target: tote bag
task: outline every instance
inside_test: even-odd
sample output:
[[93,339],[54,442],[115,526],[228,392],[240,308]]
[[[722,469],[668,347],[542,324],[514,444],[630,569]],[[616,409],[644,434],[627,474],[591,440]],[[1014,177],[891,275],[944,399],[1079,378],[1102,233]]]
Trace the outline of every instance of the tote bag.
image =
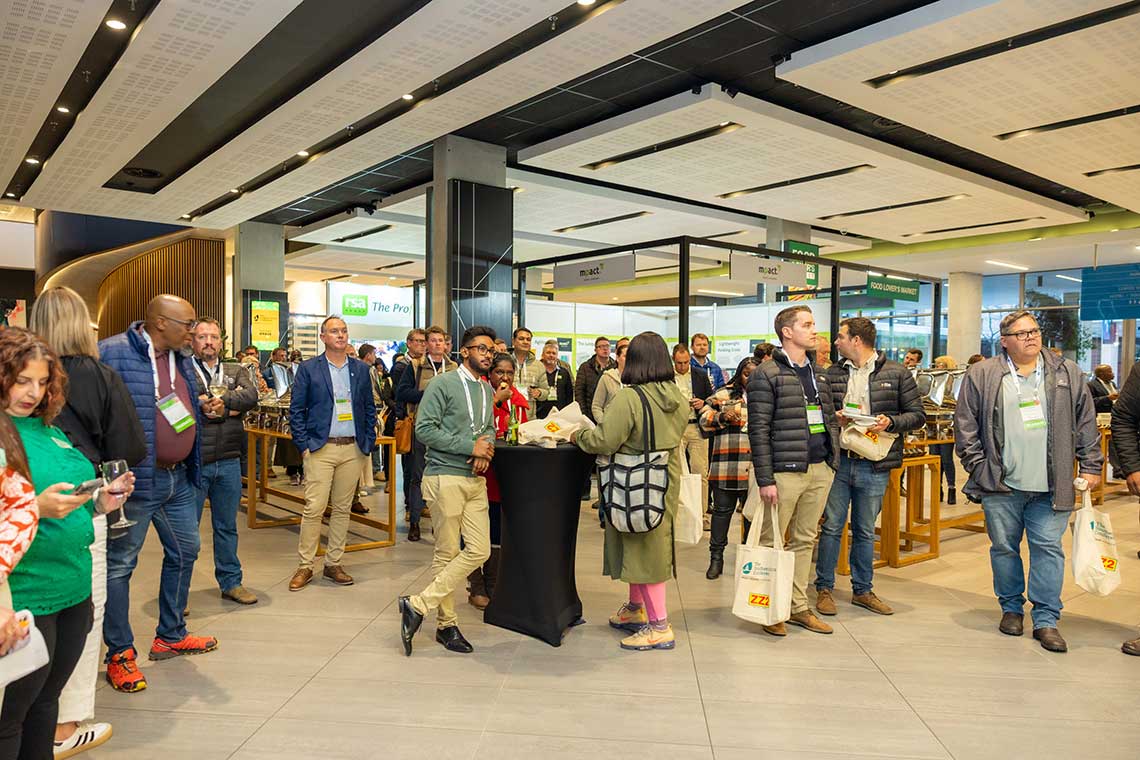
[[647,399],[641,388],[633,386],[641,401],[643,413],[643,452],[636,454],[614,454],[608,464],[601,468],[601,499],[610,523],[617,531],[631,533],[645,533],[659,527],[666,513],[666,495],[668,488],[668,465],[671,451],[654,451],[655,441],[654,423]]
[[1121,578],[1115,540],[1109,515],[1092,507],[1090,492],[1086,488],[1078,492],[1082,495],[1082,508],[1074,513],[1072,566],[1074,581],[1083,589],[1096,595],[1107,596],[1121,584]]
[[[735,586],[732,612],[736,616],[747,621],[764,625],[773,625],[787,620],[790,616],[792,585],[795,567],[795,554],[784,550],[779,528],[778,506],[772,505],[770,509],[772,523],[773,547],[760,546],[759,541],[764,513],[758,515],[759,519],[753,520],[745,543],[738,546],[735,573]],[[764,512],[769,512],[765,505]]]
[[687,544],[699,544],[703,534],[702,476],[690,472],[684,451],[677,451],[681,461],[682,474],[680,481],[678,508],[674,524],[674,537],[676,542]]

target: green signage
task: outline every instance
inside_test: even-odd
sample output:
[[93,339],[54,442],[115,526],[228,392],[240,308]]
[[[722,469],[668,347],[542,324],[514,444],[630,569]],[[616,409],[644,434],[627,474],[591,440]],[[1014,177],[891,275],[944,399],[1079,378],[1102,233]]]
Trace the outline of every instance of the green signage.
[[[819,246],[812,244],[788,240],[784,240],[784,251],[813,257],[818,257],[819,253]],[[818,265],[812,264],[806,264],[806,285],[810,288],[818,287]]]
[[897,280],[892,278],[875,276],[868,276],[867,283],[867,296],[877,298],[919,302],[920,282],[911,280]]
[[351,294],[344,294],[342,297],[342,314],[346,316],[367,316],[369,299],[367,295]]

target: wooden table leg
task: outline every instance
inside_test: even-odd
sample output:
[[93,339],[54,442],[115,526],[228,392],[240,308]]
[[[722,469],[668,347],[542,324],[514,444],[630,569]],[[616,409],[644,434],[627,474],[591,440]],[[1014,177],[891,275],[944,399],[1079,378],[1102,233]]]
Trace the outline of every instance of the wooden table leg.
[[[254,429],[249,429],[247,451],[247,496],[246,500],[247,518],[247,526],[251,529],[258,529],[300,524],[301,515],[285,518],[260,520],[257,515],[258,505],[262,503],[269,504],[268,497],[273,491],[268,484],[268,467],[266,461],[268,454],[270,436]],[[258,473],[257,462],[259,445],[263,445],[265,452],[262,458],[260,473]],[[291,495],[278,492],[278,494],[287,498]],[[280,509],[285,509],[277,505],[270,505]],[[297,500],[296,496],[291,499]]]
[[849,554],[850,540],[849,533],[850,523],[848,519],[844,524],[841,533],[841,540],[836,567],[836,573],[840,575],[850,576]]

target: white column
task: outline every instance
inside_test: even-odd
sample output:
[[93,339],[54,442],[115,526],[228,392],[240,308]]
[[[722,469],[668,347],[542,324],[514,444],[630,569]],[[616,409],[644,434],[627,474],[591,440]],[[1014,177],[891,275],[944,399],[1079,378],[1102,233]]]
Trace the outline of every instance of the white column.
[[948,353],[961,364],[965,364],[969,357],[981,351],[982,274],[966,272],[951,272],[949,276],[948,330]]

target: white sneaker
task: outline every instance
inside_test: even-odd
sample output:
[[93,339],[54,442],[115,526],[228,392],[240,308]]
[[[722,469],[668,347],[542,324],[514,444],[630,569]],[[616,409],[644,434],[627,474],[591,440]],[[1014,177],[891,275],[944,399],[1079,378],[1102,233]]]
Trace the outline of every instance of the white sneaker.
[[64,741],[55,741],[53,751],[55,760],[62,760],[99,746],[107,741],[112,735],[112,725],[104,722],[95,722],[91,723],[82,723],[73,735]]

